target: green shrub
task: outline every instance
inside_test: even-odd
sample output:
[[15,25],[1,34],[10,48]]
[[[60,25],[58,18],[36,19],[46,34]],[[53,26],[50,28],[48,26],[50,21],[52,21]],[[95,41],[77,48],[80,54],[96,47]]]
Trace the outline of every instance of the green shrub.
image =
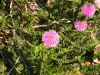
[[[95,55],[93,54],[96,45],[100,44],[100,34],[98,33],[96,38],[92,38],[91,36],[93,33],[100,32],[100,11],[98,8],[94,16],[89,18],[84,17],[81,12],[81,9],[84,3],[90,2],[94,2],[91,0],[56,0],[52,3],[48,4],[46,0],[12,0],[8,0],[12,2],[12,5],[8,2],[5,0],[1,0],[0,3],[0,45],[0,71],[0,75],[50,75],[64,75],[68,72],[68,75],[73,75],[73,72],[77,73],[80,72],[84,75],[99,75],[100,73],[100,64],[94,64],[93,65],[93,60],[96,56],[99,57],[99,54]],[[58,45],[56,47],[52,48],[48,48],[43,45],[42,40],[42,36],[44,32],[49,30],[53,29],[58,32],[58,33],[60,37],[60,41]],[[80,32],[74,29],[74,21],[77,19],[82,19],[87,20],[88,24],[88,28],[84,31]],[[29,2],[36,2],[38,6],[36,10],[29,10],[31,9],[27,6]],[[88,65],[81,65],[86,61],[90,61],[92,64]]]

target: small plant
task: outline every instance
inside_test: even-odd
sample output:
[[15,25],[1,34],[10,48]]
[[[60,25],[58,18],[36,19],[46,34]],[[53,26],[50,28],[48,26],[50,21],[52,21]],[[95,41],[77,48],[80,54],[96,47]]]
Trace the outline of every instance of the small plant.
[[0,75],[74,75],[72,74],[79,75],[100,75],[100,61],[99,63],[100,56],[100,52],[99,54],[100,47],[96,47],[99,46],[100,42],[100,11],[99,7],[100,5],[100,1],[98,0],[1,0],[0,3],[0,55]]

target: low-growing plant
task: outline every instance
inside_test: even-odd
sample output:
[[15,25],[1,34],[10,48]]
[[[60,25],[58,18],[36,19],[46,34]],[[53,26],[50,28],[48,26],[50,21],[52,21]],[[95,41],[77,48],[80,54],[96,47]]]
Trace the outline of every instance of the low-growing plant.
[[[100,10],[99,6],[100,6],[99,0],[1,0],[0,3],[0,75],[100,75],[100,55],[99,51],[95,51],[97,50],[97,45],[99,45],[100,43]],[[98,47],[98,50],[100,50],[100,47]]]

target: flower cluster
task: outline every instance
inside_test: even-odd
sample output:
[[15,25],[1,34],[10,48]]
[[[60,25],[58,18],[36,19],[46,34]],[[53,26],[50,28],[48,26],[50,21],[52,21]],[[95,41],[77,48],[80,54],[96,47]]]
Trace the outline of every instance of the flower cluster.
[[42,39],[42,40],[45,46],[50,47],[55,47],[57,45],[59,41],[59,37],[58,33],[54,30],[48,30],[50,31],[47,31],[43,34]]
[[87,27],[87,21],[81,20],[76,20],[74,24],[74,27],[79,31],[84,31]]
[[[86,3],[88,4],[84,4],[82,7],[82,11],[81,11],[83,15],[83,16],[88,17],[93,17],[94,13],[95,15],[96,9],[94,5],[94,4],[91,3]],[[74,24],[74,26],[76,29],[76,30],[80,31],[84,31],[87,27],[87,22],[83,20],[76,20]],[[99,2],[100,4],[100,0],[95,0],[95,2],[94,0],[95,4],[99,5],[100,5]]]
[[87,17],[93,16],[95,12],[95,7],[92,3],[88,3],[88,4],[83,5],[82,10],[82,14]]
[[[58,44],[59,40],[59,36],[56,31],[52,30],[48,30],[50,31],[47,31],[43,34],[42,39],[43,42],[45,46],[52,47],[54,47]],[[95,6],[91,3],[87,3],[89,4],[84,4],[82,8],[82,11],[81,11],[83,15],[84,16],[88,17],[92,17],[95,13],[96,9]],[[85,31],[85,30],[87,27],[88,26],[87,21],[78,19],[78,20],[75,21],[74,24],[75,29],[79,31]],[[98,0],[95,0],[95,4],[97,2],[98,3]],[[98,5],[99,5],[100,4],[98,4]]]
[[[55,47],[59,42],[59,37],[58,33],[54,30],[48,30],[50,31],[46,31],[42,36],[42,41],[45,46],[50,47]],[[94,4],[90,3],[86,3],[88,4],[84,4],[82,7],[82,10],[81,11],[83,15],[83,16],[88,17],[93,17],[93,16],[95,13],[96,9],[94,5]],[[74,26],[76,30],[81,31],[85,31],[85,30],[87,27],[88,26],[87,21],[78,19],[74,22]],[[31,10],[35,10],[36,9],[38,5],[34,2],[35,3],[28,3],[28,5]],[[94,2],[97,7],[100,8],[100,0],[94,0]],[[55,1],[53,0],[47,0],[48,5],[49,4]]]

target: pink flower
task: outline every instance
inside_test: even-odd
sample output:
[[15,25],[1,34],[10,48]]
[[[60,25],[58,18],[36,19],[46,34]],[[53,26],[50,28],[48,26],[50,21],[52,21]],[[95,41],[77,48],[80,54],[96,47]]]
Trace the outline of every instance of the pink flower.
[[59,42],[59,37],[58,33],[54,30],[48,30],[50,31],[46,31],[42,36],[42,40],[45,46],[50,47],[55,47]]
[[92,3],[88,3],[88,4],[83,5],[82,10],[82,14],[87,17],[93,16],[96,10],[95,11],[95,7]]
[[29,1],[28,5],[29,9],[33,10],[37,9],[38,6],[37,3],[33,2],[35,3],[30,3]]
[[76,29],[76,30],[80,31],[84,31],[87,27],[87,21],[81,20],[76,20],[74,24],[74,26]]
[[94,0],[95,5],[99,8],[100,8],[100,0]]

